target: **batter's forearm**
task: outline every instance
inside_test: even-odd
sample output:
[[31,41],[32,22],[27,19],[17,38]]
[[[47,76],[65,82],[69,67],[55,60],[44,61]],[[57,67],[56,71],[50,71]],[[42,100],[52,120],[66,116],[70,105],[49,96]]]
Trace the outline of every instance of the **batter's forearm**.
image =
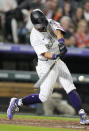
[[59,45],[60,55],[62,59],[67,51],[67,49],[64,43],[64,40],[62,32],[60,30],[56,30],[55,33],[57,37]]
[[42,54],[45,58],[53,60],[57,58],[59,56],[50,52],[46,52]]
[[52,59],[53,54],[50,52],[46,52],[42,54],[45,58],[50,59]]

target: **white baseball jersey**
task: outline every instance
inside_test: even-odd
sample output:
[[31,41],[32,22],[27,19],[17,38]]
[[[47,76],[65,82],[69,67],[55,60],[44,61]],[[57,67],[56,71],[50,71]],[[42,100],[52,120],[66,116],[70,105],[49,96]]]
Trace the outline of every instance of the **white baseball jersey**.
[[[59,25],[61,24],[51,19],[50,19],[48,20],[50,24],[49,25],[47,28],[47,32],[40,32],[34,28],[33,27],[32,31],[30,35],[30,38],[31,44],[35,51],[38,57],[38,64],[36,68],[37,72],[39,77],[43,77],[43,76],[48,70],[52,64],[53,64],[54,60],[49,60],[42,55],[42,53],[49,51],[49,52],[53,53],[58,54],[60,53],[59,49],[58,42],[56,35],[55,36],[54,31],[58,29],[64,32],[63,28]],[[40,88],[40,92],[39,97],[42,102],[46,101],[48,97],[52,92],[53,88],[52,88],[54,85],[56,81],[60,82],[60,83],[67,93],[68,93],[72,90],[75,89],[71,75],[65,63],[60,59],[59,59],[55,66],[49,74],[42,84]]]
[[49,21],[50,25],[49,25],[47,30],[49,31],[45,32],[40,32],[38,31],[34,28],[33,28],[30,36],[31,44],[33,47],[38,57],[38,59],[44,60],[47,59],[43,57],[42,54],[43,53],[49,51],[53,53],[59,54],[59,50],[58,43],[56,36],[53,32],[57,29],[62,30],[60,31],[64,31],[62,27],[61,27],[59,23],[53,20],[49,19]]

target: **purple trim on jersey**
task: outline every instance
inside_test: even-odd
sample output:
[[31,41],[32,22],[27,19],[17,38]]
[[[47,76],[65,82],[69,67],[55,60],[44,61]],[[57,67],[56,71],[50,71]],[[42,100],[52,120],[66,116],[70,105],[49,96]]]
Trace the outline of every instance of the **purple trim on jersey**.
[[82,109],[82,103],[79,95],[76,90],[73,90],[68,94],[69,98],[69,99],[73,106],[76,110],[76,111],[80,111],[78,110]]
[[42,103],[40,99],[39,98],[39,94],[33,94],[31,95],[30,95],[22,99],[23,106],[24,105],[28,105],[33,104]]

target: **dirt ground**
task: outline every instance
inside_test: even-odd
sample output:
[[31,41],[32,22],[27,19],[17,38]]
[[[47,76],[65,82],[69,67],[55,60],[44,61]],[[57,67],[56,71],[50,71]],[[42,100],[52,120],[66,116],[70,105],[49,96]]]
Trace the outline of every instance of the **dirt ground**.
[[36,119],[38,120],[28,119],[14,118],[13,120],[9,120],[6,118],[0,118],[0,124],[11,124],[18,125],[31,126],[42,127],[57,128],[66,128],[70,129],[68,128],[73,129],[78,129],[76,130],[80,129],[83,130],[81,129],[88,131],[89,131],[89,126],[87,125],[80,125],[79,122],[68,121],[58,120],[40,120]]

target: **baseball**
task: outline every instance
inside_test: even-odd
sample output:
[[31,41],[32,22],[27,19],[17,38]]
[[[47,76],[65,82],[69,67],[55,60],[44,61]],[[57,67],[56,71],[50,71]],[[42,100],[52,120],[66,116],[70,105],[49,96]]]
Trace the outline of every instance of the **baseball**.
[[78,80],[79,78],[79,81],[82,81],[80,82],[84,81],[84,76],[79,76]]

